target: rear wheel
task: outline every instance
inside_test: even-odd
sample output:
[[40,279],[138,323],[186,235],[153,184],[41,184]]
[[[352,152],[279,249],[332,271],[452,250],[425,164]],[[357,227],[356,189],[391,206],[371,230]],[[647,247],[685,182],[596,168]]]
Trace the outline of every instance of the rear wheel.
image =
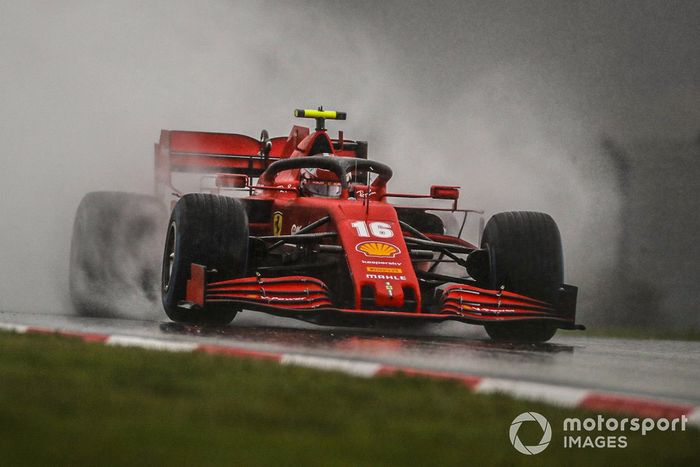
[[222,307],[215,304],[207,304],[204,309],[189,309],[179,306],[181,301],[185,300],[187,283],[193,263],[203,265],[210,271],[209,277],[213,279],[228,279],[244,276],[246,269],[248,250],[248,222],[245,209],[239,200],[228,197],[197,193],[184,195],[175,206],[169,222],[162,264],[161,287],[163,306],[169,318],[177,322],[218,325],[227,324],[234,318],[238,310]]
[[[503,286],[507,290],[545,301],[554,302],[563,283],[563,257],[559,230],[554,220],[547,214],[536,212],[523,211],[498,213],[489,220],[483,234],[481,247],[489,252],[491,269],[488,279],[488,288],[499,288]],[[487,332],[492,339],[499,340],[541,342],[551,339],[556,332],[556,327],[549,322],[513,322],[493,323],[485,326]]]
[[69,282],[71,299],[75,309],[79,314],[87,316],[144,318],[148,315],[156,315],[162,242],[161,231],[167,220],[166,209],[162,202],[152,196],[121,192],[91,192],[84,196],[76,212],[71,243]]

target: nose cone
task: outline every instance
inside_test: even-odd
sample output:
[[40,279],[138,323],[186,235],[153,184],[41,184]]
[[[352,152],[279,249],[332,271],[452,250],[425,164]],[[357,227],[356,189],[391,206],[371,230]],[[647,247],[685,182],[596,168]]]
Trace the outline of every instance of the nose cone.
[[369,286],[374,288],[374,305],[377,307],[389,307],[387,308],[403,307],[405,303],[405,298],[403,288],[403,284],[406,278],[405,276],[401,276],[380,274],[376,274],[376,280]]
[[381,202],[374,203],[368,208],[361,202],[344,201],[338,203],[338,209],[330,212],[332,216],[345,252],[348,268],[354,284],[347,284],[354,289],[355,305],[358,309],[367,309],[393,311],[420,311],[420,288],[394,207]]

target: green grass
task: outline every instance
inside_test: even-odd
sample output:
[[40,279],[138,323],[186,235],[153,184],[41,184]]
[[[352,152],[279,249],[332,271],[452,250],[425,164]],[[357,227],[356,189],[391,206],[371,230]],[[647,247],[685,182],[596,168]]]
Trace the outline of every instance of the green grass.
[[[460,383],[398,376],[364,379],[341,374],[280,365],[272,362],[236,359],[202,354],[179,354],[123,348],[112,348],[59,336],[0,334],[0,465],[320,465],[624,465],[700,465],[700,431],[629,434],[627,449],[563,449],[560,429],[564,417],[591,415],[504,397],[471,394]],[[546,416],[554,428],[553,442],[544,453],[527,457],[514,451],[508,439],[508,428],[515,415],[534,410]],[[527,429],[520,432],[525,443],[534,444],[540,434]]]

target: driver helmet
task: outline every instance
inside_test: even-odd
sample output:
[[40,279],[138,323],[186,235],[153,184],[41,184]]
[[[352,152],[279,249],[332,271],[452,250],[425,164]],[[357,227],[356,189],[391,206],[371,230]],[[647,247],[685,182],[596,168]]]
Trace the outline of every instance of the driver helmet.
[[[317,168],[302,168],[301,173],[300,188],[305,195],[312,196],[335,197],[339,197],[341,193],[342,189],[341,185],[336,174],[328,170]],[[322,154],[328,156],[331,154]]]

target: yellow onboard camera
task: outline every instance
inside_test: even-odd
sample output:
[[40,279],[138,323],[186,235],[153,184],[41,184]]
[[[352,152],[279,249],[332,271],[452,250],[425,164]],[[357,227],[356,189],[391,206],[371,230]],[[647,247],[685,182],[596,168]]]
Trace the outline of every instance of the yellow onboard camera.
[[347,113],[328,110],[324,110],[321,106],[317,110],[311,109],[296,109],[294,112],[294,116],[300,118],[312,118],[316,120],[316,130],[321,131],[325,130],[325,119],[338,120],[346,120]]

